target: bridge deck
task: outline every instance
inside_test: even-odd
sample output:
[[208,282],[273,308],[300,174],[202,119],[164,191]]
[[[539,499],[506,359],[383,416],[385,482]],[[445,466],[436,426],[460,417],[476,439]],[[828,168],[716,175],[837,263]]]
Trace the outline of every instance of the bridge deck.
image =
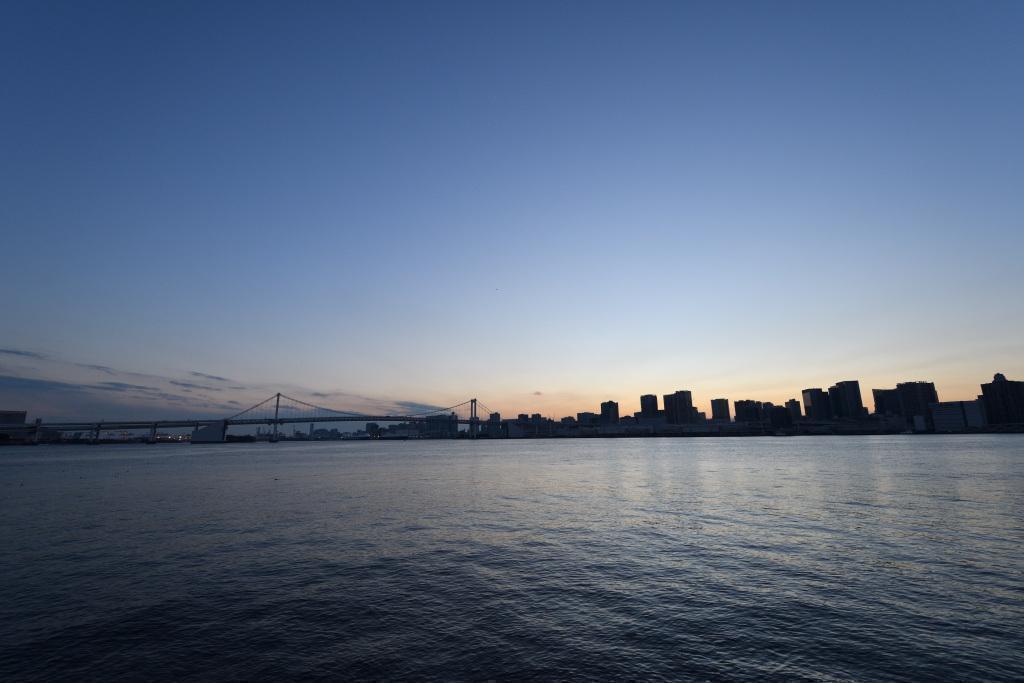
[[[331,422],[404,422],[417,423],[455,421],[459,424],[480,424],[480,420],[455,417],[435,416],[354,415],[350,416],[336,416],[272,418],[222,419],[195,419],[144,421],[139,420],[82,422],[56,422],[39,424],[38,428],[59,431],[86,431],[98,428],[105,431],[118,430],[151,429],[195,428],[207,425],[224,423],[228,426],[250,425],[301,424]],[[35,429],[37,425],[25,425],[24,429]]]

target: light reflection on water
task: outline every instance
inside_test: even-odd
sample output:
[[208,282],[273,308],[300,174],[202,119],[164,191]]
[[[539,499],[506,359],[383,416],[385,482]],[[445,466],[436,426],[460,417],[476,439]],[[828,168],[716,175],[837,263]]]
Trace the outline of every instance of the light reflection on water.
[[254,444],[7,448],[1,450],[0,673],[8,677],[270,678],[316,675],[374,678],[625,678],[1010,679],[1024,677],[1024,437],[1008,435],[947,437],[866,437]]

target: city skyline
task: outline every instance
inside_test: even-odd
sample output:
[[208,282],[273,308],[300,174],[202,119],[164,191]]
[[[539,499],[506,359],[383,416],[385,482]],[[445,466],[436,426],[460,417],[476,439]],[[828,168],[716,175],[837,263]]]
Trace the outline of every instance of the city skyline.
[[[23,350],[0,348],[0,409],[27,410],[30,415],[50,419],[90,419],[103,417],[146,418],[159,416],[214,417],[246,407],[252,400],[265,398],[265,393],[285,389],[328,408],[341,407],[371,414],[408,414],[458,403],[474,391],[423,399],[422,395],[405,396],[363,395],[336,389],[323,391],[286,382],[277,385],[246,382],[202,371],[182,371],[173,376],[123,370],[108,366],[67,360]],[[488,405],[506,415],[541,413],[545,418],[558,419],[589,411],[600,414],[602,402],[613,401],[622,417],[642,412],[644,396],[654,396],[657,412],[665,412],[664,397],[683,390],[690,395],[693,408],[712,419],[714,400],[726,399],[732,417],[736,400],[783,405],[794,399],[805,406],[807,389],[818,388],[826,391],[848,381],[858,383],[861,404],[870,409],[879,399],[873,392],[894,390],[899,384],[934,384],[940,401],[972,401],[979,396],[979,384],[997,372],[1012,378],[1024,373],[1003,368],[982,375],[959,393],[953,393],[939,381],[922,377],[899,376],[891,380],[828,377],[794,389],[767,392],[750,389],[728,392],[682,381],[663,389],[648,388],[632,394],[602,394],[592,397],[576,397],[551,411],[541,408],[553,398],[539,391],[522,395],[520,403],[504,403],[487,397]],[[18,368],[39,370],[47,367],[51,369],[39,377],[5,373]],[[76,372],[92,379],[68,382],[67,376]],[[475,391],[482,400],[487,392]]]
[[162,6],[112,2],[95,5],[6,4],[2,11],[0,53],[7,65],[0,179],[4,307],[0,400],[57,412],[118,409],[122,403],[207,410],[224,402],[224,389],[190,373],[243,380],[247,389],[297,387],[311,395],[341,392],[373,402],[414,401],[439,405],[476,393],[507,410],[567,414],[617,395],[628,411],[643,393],[688,387],[703,410],[719,395],[781,401],[841,377],[858,377],[869,388],[922,377],[936,382],[943,397],[970,399],[980,377],[1024,375],[1024,302],[1016,287],[1024,237],[1024,44],[1015,33],[1024,19],[1021,3],[880,3],[723,6],[713,3],[437,5],[359,3],[298,7],[240,4]]

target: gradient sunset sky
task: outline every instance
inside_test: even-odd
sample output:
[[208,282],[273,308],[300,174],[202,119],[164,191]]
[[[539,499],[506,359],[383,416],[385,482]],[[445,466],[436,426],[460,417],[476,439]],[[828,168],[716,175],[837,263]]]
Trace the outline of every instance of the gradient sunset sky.
[[325,2],[7,2],[0,11],[0,201],[2,321],[0,325],[0,409],[26,408],[45,418],[219,413],[280,388],[330,407],[408,401],[444,406],[474,396],[504,413],[540,412],[557,418],[617,398],[624,413],[638,409],[638,395],[689,389],[702,409],[715,397],[784,401],[806,387],[859,378],[867,405],[871,389],[913,379],[935,380],[942,400],[972,399],[996,370],[1024,380],[1024,2],[536,2]]

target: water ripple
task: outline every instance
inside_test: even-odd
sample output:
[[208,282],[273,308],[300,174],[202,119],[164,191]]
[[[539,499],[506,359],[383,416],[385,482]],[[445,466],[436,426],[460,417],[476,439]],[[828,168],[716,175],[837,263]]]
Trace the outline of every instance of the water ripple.
[[355,443],[6,449],[0,455],[0,576],[0,676],[5,680],[314,678],[452,680],[600,679],[694,680],[1021,680],[1024,676],[1024,438],[1010,436],[896,437]]

